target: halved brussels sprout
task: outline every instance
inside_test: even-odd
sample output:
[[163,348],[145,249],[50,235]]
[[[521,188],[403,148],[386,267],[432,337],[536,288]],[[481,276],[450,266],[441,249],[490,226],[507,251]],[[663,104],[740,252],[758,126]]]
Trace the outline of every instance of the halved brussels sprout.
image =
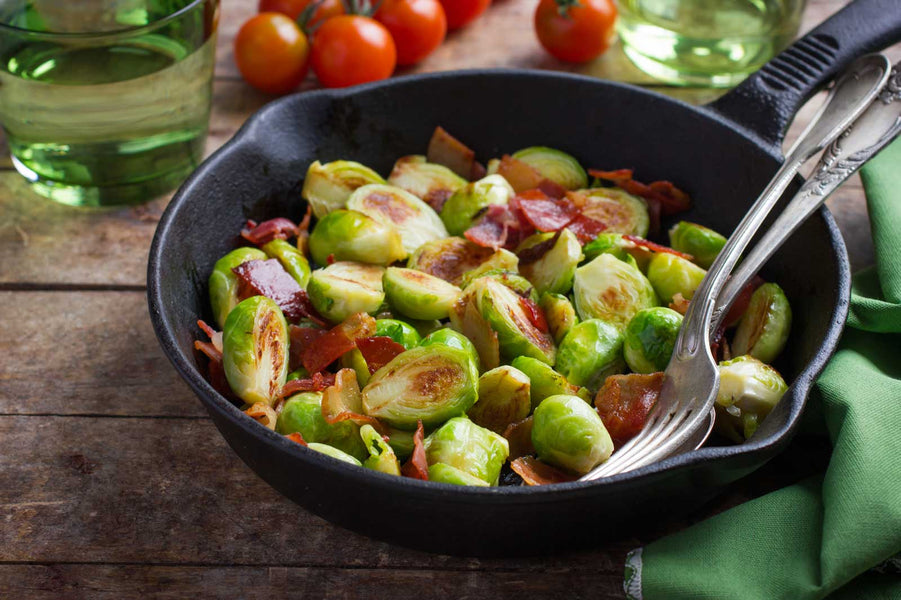
[[480,363],[478,354],[476,348],[471,340],[461,333],[448,328],[444,328],[434,332],[423,338],[419,345],[422,347],[427,347],[433,345],[445,346],[458,349],[467,353],[470,358],[477,367]]
[[399,355],[375,373],[362,391],[362,401],[365,414],[378,418],[396,428],[410,430],[415,429],[420,419],[426,428],[434,427],[452,417],[462,415],[477,401],[478,371],[468,352],[445,346],[431,345],[411,349]]
[[530,379],[530,397],[532,411],[546,398],[555,395],[575,395],[587,402],[591,402],[591,396],[587,389],[572,384],[562,375],[546,364],[533,358],[523,356],[512,360],[511,365],[525,374]]
[[560,294],[550,293],[546,292],[540,297],[539,306],[544,313],[547,321],[549,330],[558,345],[574,325],[579,322],[575,309],[569,299]]
[[229,313],[238,303],[238,279],[232,269],[250,260],[267,260],[267,255],[263,251],[256,248],[245,247],[233,250],[218,260],[215,264],[209,278],[208,286],[213,315],[218,327],[223,328]]
[[369,455],[363,462],[363,466],[370,469],[392,475],[400,476],[401,473],[399,461],[392,448],[371,425],[365,424],[360,429],[360,436],[367,450]]
[[638,312],[630,321],[625,332],[624,356],[631,371],[648,374],[665,370],[670,360],[682,324],[683,318],[681,314],[666,307],[653,307]]
[[455,485],[472,486],[489,487],[490,484],[477,477],[444,463],[436,463],[428,467],[428,477],[430,481]]
[[659,305],[657,295],[648,279],[634,266],[620,260],[610,254],[602,254],[590,262],[576,270],[573,287],[576,309],[581,319],[592,319],[596,318],[616,324],[619,328],[624,328],[638,310]]
[[477,181],[468,184],[451,195],[442,208],[440,216],[451,235],[460,235],[472,226],[475,218],[482,210],[492,204],[501,205],[507,204],[514,194],[514,190],[502,176],[496,174],[487,176]]
[[460,288],[441,279],[424,272],[412,269],[389,267],[383,277],[383,285],[387,299],[390,305],[405,316],[416,319],[447,319],[451,307],[462,292]]
[[320,266],[329,264],[330,260],[339,261],[353,261],[384,266],[405,258],[407,254],[403,247],[401,237],[397,230],[391,226],[381,223],[364,214],[354,211],[340,209],[329,213],[315,225],[308,242],[312,258]]
[[322,394],[318,392],[304,392],[290,397],[283,405],[276,423],[276,431],[283,435],[299,432],[307,443],[316,442],[330,445],[358,459],[364,459],[368,454],[360,436],[360,427],[351,421],[346,421],[330,424],[325,421],[321,409]]
[[[450,237],[445,239],[424,243],[410,258],[406,267],[428,273],[456,285],[461,285],[463,274],[485,263],[490,262],[489,268],[504,268],[509,266],[500,264],[497,251],[479,246],[463,238],[457,237]],[[518,261],[512,253],[506,252],[514,258],[512,268],[507,269],[515,271]],[[500,257],[509,262],[510,258],[502,254]]]
[[779,373],[770,366],[753,357],[745,355],[719,364],[720,383],[716,401],[716,418],[715,425],[718,431],[737,442],[741,442],[752,436],[761,421],[765,418],[787,390],[787,385]]
[[272,406],[275,402],[288,374],[288,356],[289,340],[287,323],[281,310],[275,302],[264,296],[254,296],[239,303],[229,314],[223,330],[223,367],[229,386],[238,397],[250,404],[264,402]]
[[518,269],[519,259],[515,254],[503,248],[499,248],[488,256],[479,264],[467,270],[463,273],[460,285],[464,288],[475,279],[479,277],[493,272],[518,273]]
[[387,183],[379,174],[362,164],[350,161],[334,161],[323,165],[317,160],[310,165],[305,178],[301,196],[308,201],[316,218],[321,220],[327,213],[344,207],[352,192],[356,189],[368,184],[382,184]]
[[450,322],[452,327],[470,340],[475,348],[478,356],[479,371],[489,370],[501,365],[500,354],[500,347],[498,341],[498,335],[482,315],[477,305],[474,295],[464,293],[453,306],[450,312]]
[[669,230],[670,245],[674,250],[692,255],[694,263],[708,270],[728,240],[725,237],[711,229],[691,222],[681,221]]
[[582,215],[607,224],[607,232],[638,236],[643,238],[647,236],[650,226],[650,220],[646,202],[641,198],[630,194],[620,188],[592,188],[576,192],[584,202],[582,210]]
[[304,255],[297,247],[282,239],[274,239],[261,247],[268,257],[277,259],[284,269],[299,283],[305,289],[311,274],[311,269],[309,263]]
[[420,335],[415,328],[411,325],[402,321],[393,319],[377,319],[376,324],[376,336],[381,336],[388,337],[400,344],[407,350],[417,346],[421,341]]
[[775,360],[785,346],[791,328],[792,314],[789,302],[780,286],[775,283],[766,283],[753,292],[748,308],[740,321],[733,340],[732,349],[734,354],[739,355],[748,354],[764,362],[769,363]]
[[684,258],[668,253],[658,253],[651,260],[648,266],[647,277],[662,302],[666,304],[672,302],[673,298],[677,293],[687,300],[691,299],[706,274],[705,270]]
[[475,423],[502,435],[510,424],[526,418],[531,411],[530,388],[530,380],[523,372],[511,366],[504,365],[483,373],[479,378],[478,401],[466,414]]
[[456,191],[468,184],[467,180],[461,177],[443,165],[427,162],[426,156],[418,155],[412,155],[399,158],[395,163],[394,167],[388,179],[389,183],[405,190],[417,196],[434,207],[440,207],[446,199]]
[[[582,250],[578,238],[568,229],[563,229],[553,246],[537,260],[531,261],[520,260],[520,273],[534,285],[538,294],[548,292],[565,294],[569,292],[572,286],[575,272],[582,257]],[[530,238],[523,242],[520,248],[527,249]],[[539,243],[544,240],[536,238],[535,243]],[[543,237],[549,234],[538,234]]]
[[599,319],[589,319],[574,326],[559,345],[555,369],[565,377],[573,385],[584,386],[595,392],[609,375],[621,373],[625,370],[625,362],[623,358],[623,335],[617,326]]
[[347,201],[347,208],[367,215],[382,224],[394,227],[400,235],[404,249],[409,255],[425,242],[448,238],[448,233],[438,214],[427,204],[409,192],[389,185],[373,184],[356,189]]
[[322,269],[318,269],[313,272],[307,290],[311,303],[321,315],[334,322],[341,322],[351,315],[359,313],[368,313],[373,314],[378,311],[385,297],[382,285],[382,277],[385,270],[381,267],[352,262],[337,262]]
[[368,382],[371,376],[367,363],[363,355],[357,347],[343,354],[340,359],[341,368],[348,368],[354,371],[359,386],[365,386]]
[[489,277],[496,280],[512,290],[518,295],[528,298],[534,302],[538,302],[538,297],[534,287],[530,281],[514,272],[501,269],[493,269],[485,270],[480,267],[469,272],[464,275],[462,287],[465,289],[472,281],[481,277]]
[[445,464],[477,478],[490,485],[497,485],[501,468],[509,455],[509,446],[507,440],[500,435],[477,425],[464,416],[451,419],[428,436],[425,441],[426,458],[429,465]]
[[386,427],[389,439],[388,442],[398,459],[402,461],[408,459],[412,454],[415,446],[414,439],[415,432],[403,430],[391,427]]
[[569,190],[577,190],[588,186],[588,178],[587,173],[574,157],[564,152],[546,147],[536,146],[523,149],[516,152],[512,156],[537,170],[544,178],[548,179]]
[[580,475],[584,475],[609,458],[613,451],[614,445],[597,411],[579,397],[568,395],[556,395],[544,399],[535,411],[531,438],[539,459],[550,464]]
[[352,456],[332,446],[316,442],[312,443],[308,443],[307,448],[326,455],[338,460],[361,467],[363,466],[361,462]]

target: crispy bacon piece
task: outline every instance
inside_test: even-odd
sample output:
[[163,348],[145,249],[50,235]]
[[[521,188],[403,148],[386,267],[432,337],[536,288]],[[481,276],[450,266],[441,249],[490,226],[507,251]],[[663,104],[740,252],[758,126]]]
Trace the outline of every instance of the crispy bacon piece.
[[335,384],[324,390],[321,407],[323,418],[329,424],[350,420],[359,425],[368,424],[372,425],[380,435],[386,435],[388,430],[374,417],[363,414],[362,400],[359,386],[353,369],[346,368],[339,371],[335,377]]
[[197,339],[194,343],[195,349],[206,355],[209,360],[208,365],[208,376],[210,383],[215,390],[225,397],[232,400],[236,398],[229,385],[224,371],[222,351],[222,332],[217,331],[211,327],[202,320],[198,320],[197,324],[204,333],[210,338],[211,342],[204,342]]
[[406,463],[402,467],[401,472],[403,476],[421,480],[428,481],[428,467],[424,445],[424,427],[420,419],[413,439],[414,443],[414,448],[412,454]]
[[498,165],[497,173],[505,178],[517,193],[537,189],[544,179],[539,171],[530,165],[509,155],[503,155]]
[[251,220],[248,220],[246,228],[242,230],[241,235],[244,239],[255,245],[261,246],[275,239],[285,239],[298,236],[301,230],[295,223],[288,219],[284,218],[274,218],[258,224]]
[[217,331],[203,320],[198,320],[197,325],[209,338],[214,347],[221,353],[222,349],[222,332]]
[[544,314],[534,301],[528,298],[520,296],[519,300],[520,304],[531,324],[542,333],[547,334],[549,330],[547,322]]
[[631,242],[641,248],[652,252],[673,254],[687,260],[692,261],[694,257],[692,255],[680,252],[666,246],[658,244],[637,236],[629,235],[624,235],[623,238]]
[[302,327],[294,325],[289,325],[289,332],[290,341],[289,348],[289,368],[292,372],[302,365],[302,356],[304,349],[314,344],[317,339],[328,333],[328,330],[309,327]]
[[534,228],[526,219],[518,205],[517,198],[514,197],[508,205],[490,205],[476,224],[464,232],[464,236],[472,242],[482,247],[514,249],[524,239],[535,232]]
[[429,143],[427,151],[427,161],[443,165],[463,178],[470,179],[474,172],[475,152],[450,134],[439,125],[434,131]]
[[542,462],[536,458],[529,456],[524,456],[511,461],[511,467],[516,473],[520,475],[525,483],[530,486],[563,483],[574,481],[579,477],[568,474]]
[[601,233],[607,229],[607,225],[600,221],[593,219],[582,214],[578,214],[572,221],[565,226],[575,234],[582,245],[586,244],[593,240]]
[[520,193],[517,197],[518,205],[526,220],[538,231],[547,232],[557,231],[567,226],[579,213],[579,209],[569,199],[552,199],[541,190],[535,189]]
[[487,170],[485,166],[481,163],[477,161],[474,161],[470,172],[469,179],[471,181],[476,181],[486,176],[487,174]]
[[238,296],[241,300],[257,295],[262,295],[271,299],[278,304],[289,321],[296,322],[305,317],[310,319],[319,324],[327,323],[313,308],[306,293],[294,279],[286,272],[277,259],[247,261],[231,270],[237,275],[239,282]]
[[558,240],[562,229],[552,237],[520,251],[517,254],[520,266],[530,264],[539,260],[554,247]]
[[662,372],[650,374],[639,374],[615,375],[608,377],[596,396],[594,403],[598,413],[613,441],[616,448],[620,447],[637,434],[644,426],[649,412],[656,402],[661,390],[664,376]]
[[657,203],[663,215],[672,215],[689,209],[691,202],[689,196],[669,181],[658,181],[646,184],[634,180],[632,169],[621,169],[613,171],[604,171],[589,168],[588,172],[591,176],[611,182],[631,194],[645,198],[650,203]]
[[535,449],[531,439],[531,435],[533,426],[533,417],[530,416],[522,420],[512,423],[504,430],[503,437],[507,439],[510,451],[509,456],[511,460],[535,453]]
[[759,276],[755,276],[742,290],[733,303],[723,321],[725,328],[736,326],[747,310],[753,293],[756,289],[765,283],[765,280]]
[[307,446],[307,443],[299,432],[295,432],[287,435],[285,437],[290,440],[295,442],[303,446]]
[[356,345],[362,354],[366,362],[370,374],[374,373],[392,360],[398,355],[405,351],[405,347],[386,336],[376,336],[372,337],[362,338],[356,341]]
[[449,189],[436,189],[428,192],[423,199],[426,203],[438,213],[440,213],[447,200],[453,195],[453,191]]
[[344,354],[356,347],[356,341],[360,339],[373,336],[375,332],[375,319],[364,313],[358,313],[349,317],[343,322],[316,339],[314,343],[308,344],[303,348],[301,358],[304,368],[310,373],[316,373],[321,371]]
[[335,375],[328,373],[314,373],[311,378],[300,379],[296,379],[286,382],[279,393],[279,398],[284,398],[302,392],[320,392],[335,384]]
[[277,418],[276,411],[265,402],[259,402],[253,404],[243,412],[264,426],[271,430],[275,430]]

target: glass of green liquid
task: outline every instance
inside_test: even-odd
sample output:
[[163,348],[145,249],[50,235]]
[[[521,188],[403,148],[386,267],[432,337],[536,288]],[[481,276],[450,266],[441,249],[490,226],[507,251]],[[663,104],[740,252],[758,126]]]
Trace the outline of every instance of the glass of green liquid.
[[673,84],[718,87],[732,87],[760,67],[792,41],[798,30],[805,0],[617,0],[619,8],[618,32],[626,55],[641,69],[654,77]]
[[219,0],[0,0],[0,118],[15,166],[39,194],[70,205],[105,206],[140,203],[176,188],[202,159],[209,120]]

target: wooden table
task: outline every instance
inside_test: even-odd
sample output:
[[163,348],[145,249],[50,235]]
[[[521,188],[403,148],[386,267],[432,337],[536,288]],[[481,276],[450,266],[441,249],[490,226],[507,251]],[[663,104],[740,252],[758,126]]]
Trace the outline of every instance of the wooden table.
[[[107,598],[203,596],[257,598],[294,593],[311,598],[391,597],[395,599],[453,597],[493,598],[518,597],[621,598],[622,569],[625,552],[735,504],[794,481],[818,466],[808,459],[822,449],[820,441],[799,439],[792,451],[729,489],[718,499],[683,520],[654,522],[633,537],[600,543],[594,551],[535,559],[489,560],[430,555],[378,542],[336,527],[302,510],[262,482],[232,453],[158,347],[148,317],[145,294],[145,267],[151,238],[168,198],[120,210],[75,209],[36,197],[13,170],[6,150],[0,150],[0,487],[0,598]],[[617,46],[591,65],[572,68],[555,61],[541,51],[531,29],[532,0],[497,0],[486,17],[454,35],[417,70],[507,66],[568,69],[634,83],[701,104],[718,95],[717,91],[662,88],[631,66]],[[224,0],[209,151],[224,143],[251,113],[270,99],[242,83],[232,61],[231,40],[256,3],[250,0]],[[848,242],[855,267],[873,260],[862,190],[855,179],[830,202]],[[838,9],[842,0],[810,0],[804,23],[805,30]],[[812,108],[804,109],[793,132],[809,119]]]

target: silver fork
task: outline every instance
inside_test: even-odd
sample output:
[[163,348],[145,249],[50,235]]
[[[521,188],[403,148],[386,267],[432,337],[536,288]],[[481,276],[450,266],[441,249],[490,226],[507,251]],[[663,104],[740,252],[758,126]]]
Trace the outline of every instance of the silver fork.
[[[746,281],[737,276],[732,279],[735,283],[726,290],[731,296],[722,295],[726,284],[741,255],[800,167],[838,137],[864,112],[886,85],[891,69],[889,60],[881,55],[869,55],[858,60],[838,79],[820,110],[789,152],[784,163],[738,226],[694,294],[675,345],[675,349],[667,369],[659,398],[641,432],[616,452],[608,461],[582,477],[583,482],[639,468],[685,448],[687,441],[696,438],[698,429],[711,410],[719,387],[719,375],[709,347],[709,337]],[[751,264],[737,272],[750,279],[774,249],[764,249],[754,260],[757,268],[748,275]],[[790,215],[809,215],[815,208],[794,209]],[[783,230],[788,226],[786,238],[799,224],[789,224],[787,218],[783,221]]]

